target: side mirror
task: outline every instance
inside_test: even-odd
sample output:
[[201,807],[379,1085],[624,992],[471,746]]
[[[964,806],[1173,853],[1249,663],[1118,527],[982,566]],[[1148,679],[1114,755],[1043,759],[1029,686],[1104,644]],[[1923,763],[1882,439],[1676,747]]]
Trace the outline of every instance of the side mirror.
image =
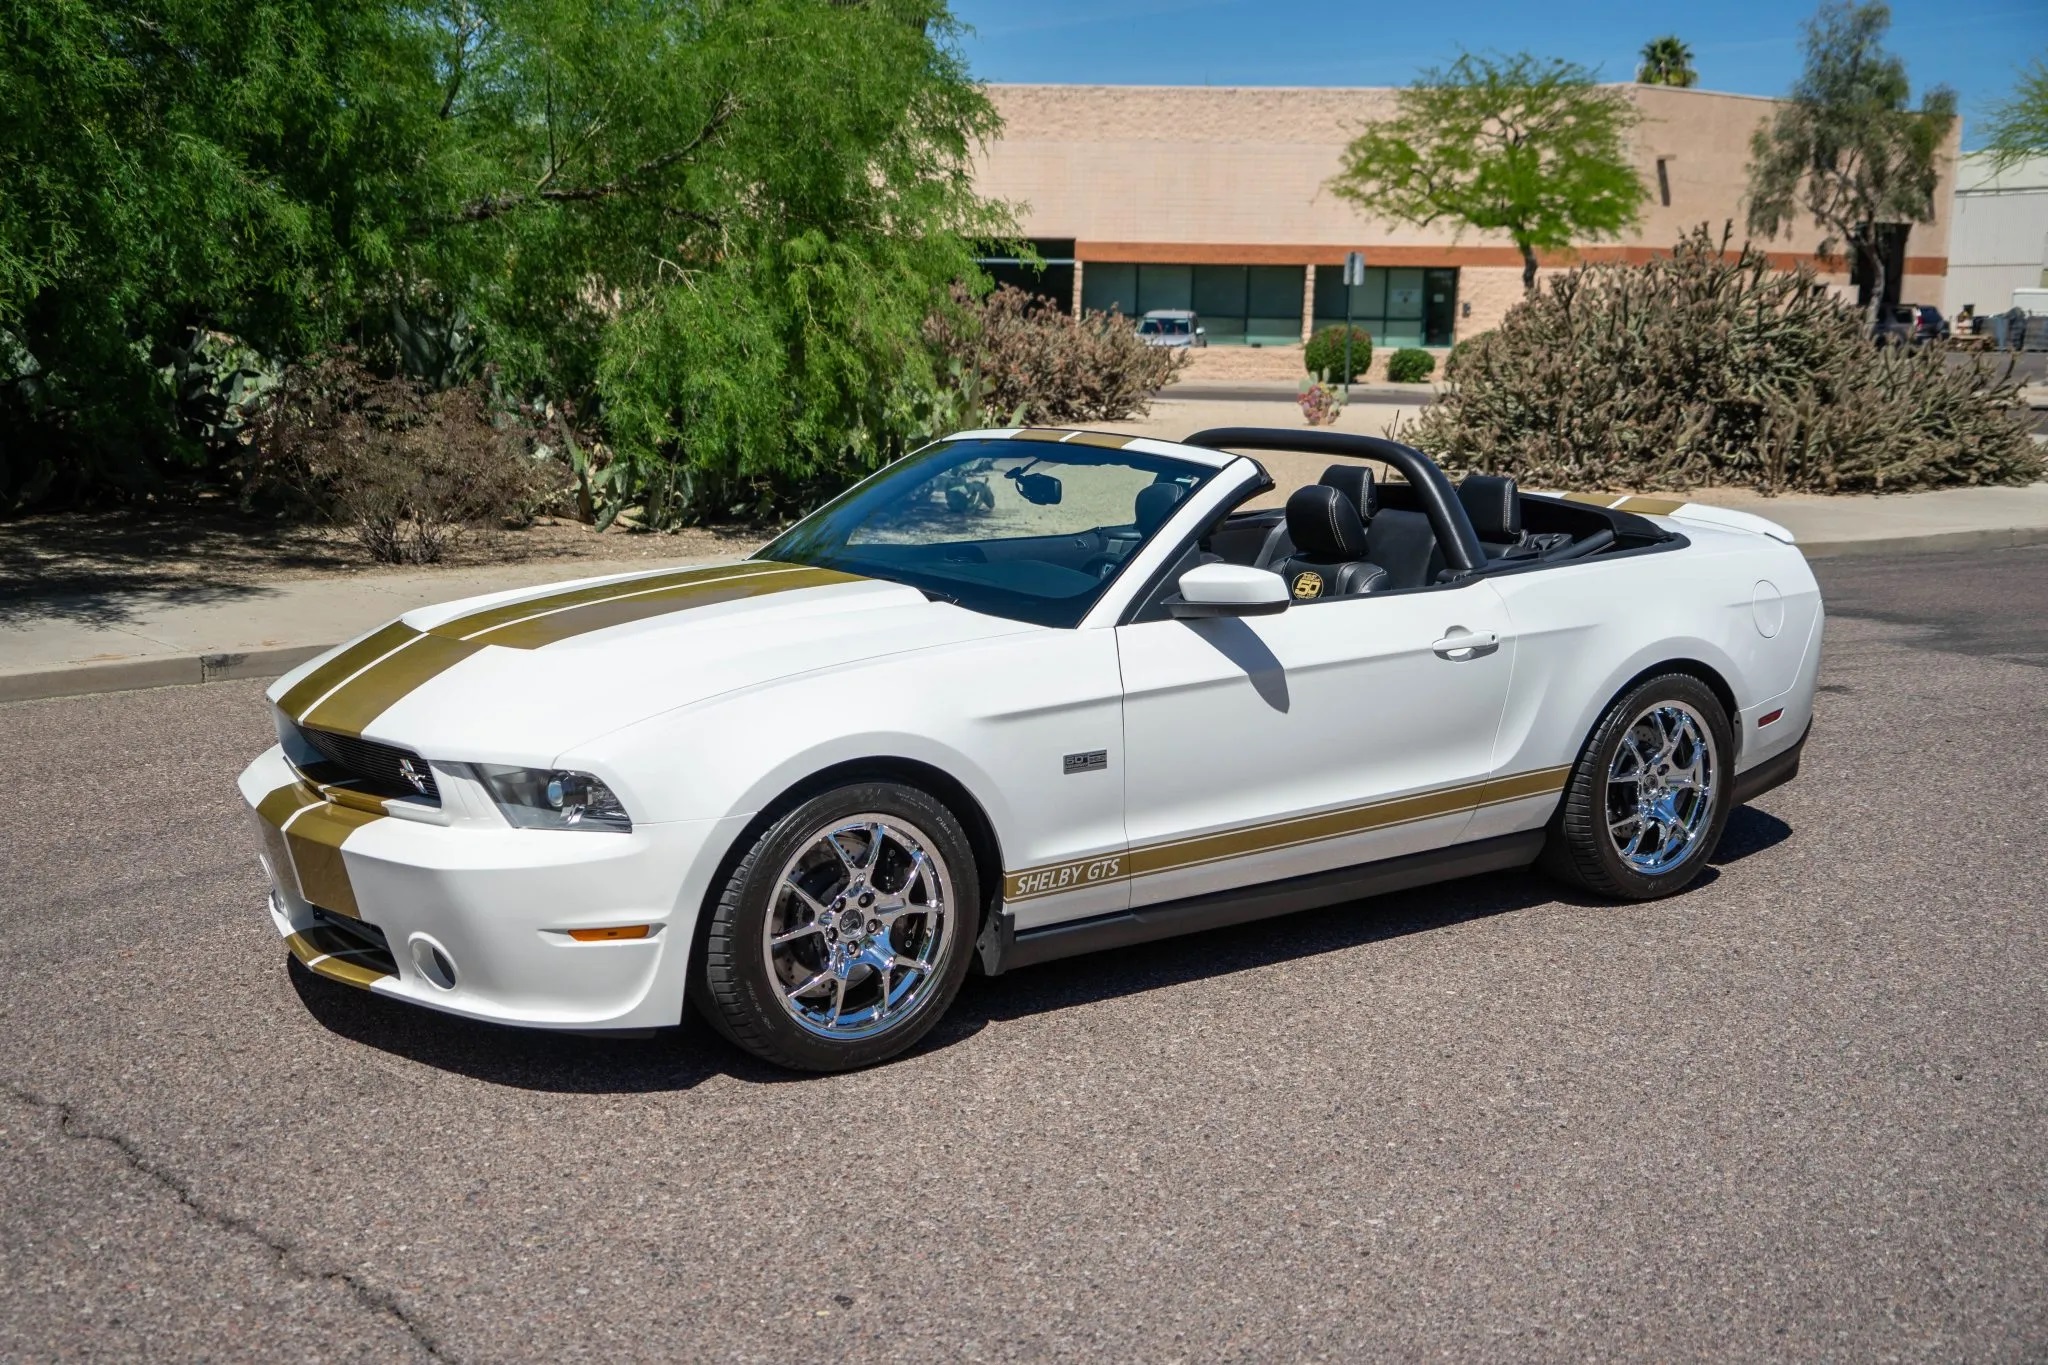
[[1285,582],[1277,572],[1223,563],[1211,563],[1194,567],[1181,575],[1177,595],[1167,597],[1164,605],[1173,617],[1186,619],[1276,614],[1287,609],[1291,599]]
[[1202,336],[1206,335],[1206,328],[1202,326],[1197,326],[1194,330],[1194,334],[1198,336]]

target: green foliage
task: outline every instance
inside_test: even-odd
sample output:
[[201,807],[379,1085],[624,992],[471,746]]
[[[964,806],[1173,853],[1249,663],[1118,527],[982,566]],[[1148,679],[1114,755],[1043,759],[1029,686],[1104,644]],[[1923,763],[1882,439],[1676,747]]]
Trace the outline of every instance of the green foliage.
[[0,453],[0,509],[38,497],[97,495],[232,453],[177,423],[158,372],[192,329],[224,334],[282,364],[348,340],[374,369],[459,387],[490,367],[509,391],[566,403],[611,440],[606,507],[635,506],[653,524],[774,506],[899,452],[945,385],[920,332],[956,282],[979,282],[969,239],[1002,236],[1008,218],[973,195],[966,160],[996,126],[992,106],[965,73],[945,0],[717,0],[693,5],[591,6],[584,0],[434,0],[419,6],[356,0],[25,0],[0,21],[0,358],[0,421],[36,434]]
[[1764,253],[1746,244],[1735,252],[1701,226],[1648,265],[1602,264],[1574,269],[1510,311],[1499,329],[1474,339],[1455,365],[1456,384],[1422,414],[1410,434],[1418,445],[1455,467],[1513,475],[1539,488],[1644,490],[1744,483],[1767,491],[1902,491],[1960,484],[2026,483],[2044,477],[2042,456],[2029,437],[2010,370],[1954,366],[1939,348],[1873,348],[1857,311],[1817,288],[1812,271],[1773,272]]
[[2029,158],[2048,155],[2048,59],[2036,58],[2025,70],[2012,94],[1991,108],[1984,127],[1985,150],[1991,154],[1994,167],[2005,170]]
[[1627,154],[1626,137],[1640,116],[1624,91],[1598,85],[1585,67],[1524,54],[1502,59],[1463,55],[1447,69],[1432,69],[1398,94],[1395,116],[1370,127],[1347,147],[1341,172],[1330,181],[1331,190],[1377,219],[1504,232],[1523,254],[1525,289],[1533,290],[1539,249],[1567,249],[1576,243],[1613,237],[1636,225],[1645,192]]
[[1389,359],[1387,373],[1390,382],[1401,383],[1417,383],[1426,381],[1435,371],[1435,358],[1429,351],[1418,348],[1403,348],[1396,351]]
[[1863,250],[1873,224],[1933,221],[1941,151],[1955,119],[1955,94],[1939,86],[1926,94],[1918,111],[1910,108],[1910,86],[1903,62],[1882,47],[1890,10],[1880,1],[1824,5],[1806,27],[1804,72],[1769,123],[1752,137],[1749,229],[1775,238],[1804,212],[1824,230],[1821,255],[1833,255],[1846,245],[1862,251],[1873,281],[1873,307],[1884,295],[1884,253]]
[[1640,84],[1690,88],[1698,83],[1698,75],[1692,65],[1694,53],[1677,35],[1667,35],[1647,42],[1641,49],[1636,81]]
[[[1121,420],[1147,412],[1152,395],[1172,381],[1188,358],[1185,350],[1147,345],[1121,313],[1091,312],[1074,319],[1048,301],[1006,285],[977,302],[960,292],[955,307],[932,317],[926,333],[939,354],[950,359],[954,367],[948,381],[966,400],[946,414],[951,430],[983,425],[1062,425]],[[936,424],[926,434],[945,434]]]
[[1361,327],[1351,326],[1350,373],[1344,373],[1346,353],[1345,338],[1347,327],[1340,325],[1325,328],[1312,335],[1304,350],[1305,366],[1309,374],[1327,382],[1347,384],[1363,376],[1369,367],[1372,354],[1372,340],[1369,332]]

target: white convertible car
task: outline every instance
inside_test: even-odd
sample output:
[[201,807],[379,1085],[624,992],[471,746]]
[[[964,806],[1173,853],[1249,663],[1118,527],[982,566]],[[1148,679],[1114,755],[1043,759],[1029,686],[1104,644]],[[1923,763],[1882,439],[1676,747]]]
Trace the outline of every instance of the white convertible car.
[[[1795,775],[1809,723],[1823,627],[1817,584],[1789,534],[1761,518],[1677,500],[1523,494],[1506,478],[1471,476],[1455,486],[1421,453],[1389,441],[1319,432],[1221,429],[1174,442],[1028,428],[960,433],[889,466],[792,527],[750,560],[526,589],[415,611],[290,673],[271,689],[279,738],[239,779],[261,838],[275,926],[305,968],[397,999],[503,1024],[592,1031],[674,1026],[689,1001],[739,1046],[787,1067],[826,1070],[867,1065],[908,1048],[947,1010],[975,959],[987,973],[1448,878],[1536,864],[1598,895],[1636,900],[1678,892],[1702,871],[1732,806]],[[1273,482],[1248,451],[1287,449],[1337,459],[1277,510],[1240,510]]]

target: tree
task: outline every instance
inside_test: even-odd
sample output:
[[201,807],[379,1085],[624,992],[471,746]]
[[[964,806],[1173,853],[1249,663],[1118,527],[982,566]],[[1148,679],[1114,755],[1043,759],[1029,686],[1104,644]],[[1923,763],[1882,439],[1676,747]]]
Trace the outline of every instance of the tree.
[[569,0],[15,0],[0,22],[0,511],[48,496],[96,494],[224,452],[180,432],[159,371],[192,329],[231,334],[282,363],[346,340],[381,367],[453,383],[490,366],[502,394],[565,404],[619,456],[611,486],[653,522],[774,502],[887,457],[918,432],[937,375],[922,329],[956,282],[981,280],[969,240],[1003,237],[1009,221],[972,191],[966,162],[997,122],[983,90],[967,76],[945,0],[747,0],[615,5]]
[[2029,158],[2048,155],[2048,59],[2036,59],[2023,74],[2013,93],[1990,110],[1985,131],[1985,151],[1990,153],[1994,169],[2005,170]]
[[1688,45],[1675,35],[1668,35],[1651,40],[1641,50],[1636,81],[1641,84],[1689,88],[1697,84],[1698,76],[1692,65],[1693,54]]
[[1540,249],[1568,249],[1577,242],[1614,237],[1636,224],[1645,192],[1628,156],[1624,140],[1641,116],[1623,90],[1596,85],[1585,67],[1524,54],[1502,59],[1463,55],[1447,69],[1432,69],[1398,94],[1395,116],[1370,126],[1345,149],[1342,171],[1329,182],[1333,192],[1380,218],[1426,225],[1449,221],[1463,228],[1505,232],[1522,254],[1524,291],[1533,292]]
[[1882,48],[1890,13],[1884,3],[1850,3],[1825,5],[1806,25],[1805,70],[1770,122],[1752,137],[1749,228],[1775,238],[1804,210],[1823,231],[1820,255],[1832,258],[1846,246],[1861,267],[1857,273],[1871,284],[1872,310],[1885,302],[1888,246],[1901,250],[1911,223],[1933,220],[1941,150],[1955,119],[1955,95],[1940,86],[1926,93],[1919,110],[1910,109],[1910,86],[1903,62]]

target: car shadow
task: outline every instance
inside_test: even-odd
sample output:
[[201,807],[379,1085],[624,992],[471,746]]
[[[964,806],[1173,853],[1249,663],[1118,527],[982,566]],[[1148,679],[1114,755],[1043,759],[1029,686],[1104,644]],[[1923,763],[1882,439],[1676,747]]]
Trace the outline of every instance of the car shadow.
[[[1202,933],[1051,962],[994,978],[971,976],[947,1016],[907,1057],[953,1046],[998,1023],[1436,931],[1470,922],[1551,906],[1653,914],[1657,905],[1619,905],[1575,892],[1531,870],[1483,875]],[[340,1037],[411,1061],[498,1085],[542,1092],[601,1095],[687,1091],[715,1075],[758,1084],[786,1084],[813,1078],[768,1065],[737,1049],[689,1011],[681,1025],[649,1036],[612,1038],[513,1028],[446,1015],[317,977],[287,956],[291,983],[311,1017]],[[1731,816],[1720,845],[1692,889],[1708,886],[1719,877],[1718,867],[1775,846],[1793,834],[1786,822],[1750,807],[1739,807]]]

